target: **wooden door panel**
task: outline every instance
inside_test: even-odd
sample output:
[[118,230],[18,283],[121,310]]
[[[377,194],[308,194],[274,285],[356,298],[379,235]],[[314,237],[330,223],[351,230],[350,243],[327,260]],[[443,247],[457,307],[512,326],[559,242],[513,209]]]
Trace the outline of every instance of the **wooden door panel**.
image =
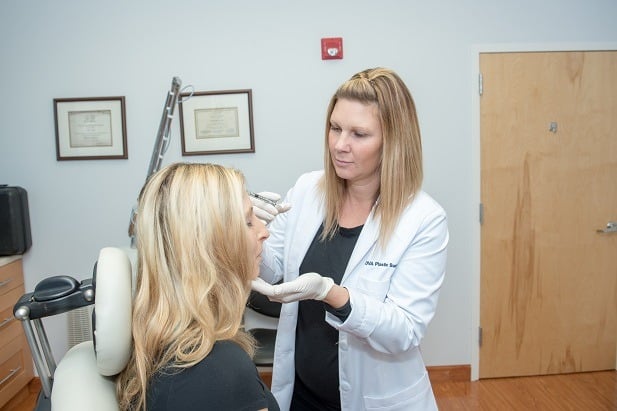
[[[480,60],[484,90],[481,100],[481,194],[484,207],[484,220],[481,231],[481,262],[480,321],[484,337],[480,351],[480,378],[561,373],[615,368],[617,328],[617,235],[597,234],[596,229],[604,227],[609,219],[617,218],[617,52],[554,52],[550,53],[482,53]],[[556,130],[551,131],[551,123],[556,124]]]

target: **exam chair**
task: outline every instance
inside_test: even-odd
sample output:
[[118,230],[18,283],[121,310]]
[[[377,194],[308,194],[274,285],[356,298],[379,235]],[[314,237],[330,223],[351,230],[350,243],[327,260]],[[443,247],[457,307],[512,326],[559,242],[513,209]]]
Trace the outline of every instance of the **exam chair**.
[[[132,344],[131,326],[132,304],[132,267],[127,251],[119,248],[109,247],[101,249],[91,278],[80,282],[69,276],[56,276],[45,279],[38,283],[34,291],[21,297],[14,307],[14,316],[21,320],[41,383],[42,389],[38,399],[35,411],[53,410],[58,411],[97,411],[118,410],[115,388],[115,376],[125,368],[130,355]],[[57,364],[53,357],[42,321],[43,318],[60,314],[92,304],[94,308],[92,316],[93,340],[80,343],[71,348]]]

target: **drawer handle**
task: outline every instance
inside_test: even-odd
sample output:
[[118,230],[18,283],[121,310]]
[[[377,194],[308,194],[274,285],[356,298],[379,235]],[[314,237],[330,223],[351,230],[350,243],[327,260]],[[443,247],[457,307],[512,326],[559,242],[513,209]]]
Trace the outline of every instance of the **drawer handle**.
[[14,319],[13,317],[9,317],[5,319],[0,323],[0,329],[2,328],[9,323]]
[[0,385],[4,384],[7,381],[11,378],[18,372],[20,371],[21,367],[18,366],[16,369],[12,369],[8,375],[1,380],[0,381]]
[[10,278],[4,281],[0,281],[0,287],[3,287],[10,283],[12,280],[12,278]]

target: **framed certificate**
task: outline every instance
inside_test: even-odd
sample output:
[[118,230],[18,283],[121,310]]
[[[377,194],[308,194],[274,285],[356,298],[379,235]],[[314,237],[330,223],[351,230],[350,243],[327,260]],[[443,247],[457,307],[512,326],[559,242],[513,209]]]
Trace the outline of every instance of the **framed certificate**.
[[118,159],[128,159],[125,113],[125,96],[117,97],[65,98],[54,99],[54,108],[57,160]]
[[240,153],[255,153],[253,130],[252,105],[252,91],[248,89],[240,90],[182,93],[179,105],[182,151],[183,156],[194,155]]

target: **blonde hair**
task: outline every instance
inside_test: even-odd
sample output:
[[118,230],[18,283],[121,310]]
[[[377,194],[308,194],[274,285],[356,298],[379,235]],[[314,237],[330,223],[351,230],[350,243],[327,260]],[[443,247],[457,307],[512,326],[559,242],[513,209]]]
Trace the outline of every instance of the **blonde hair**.
[[324,197],[326,214],[322,239],[333,236],[338,227],[337,221],[346,189],[346,181],[337,176],[328,147],[328,137],[330,130],[330,118],[338,99],[346,99],[360,102],[364,104],[376,104],[383,140],[380,168],[380,181],[379,198],[375,211],[375,217],[380,219],[379,243],[383,248],[387,244],[401,214],[421,187],[423,176],[421,134],[414,101],[406,85],[396,73],[386,68],[372,68],[357,73],[339,87],[331,99],[328,108],[326,117],[324,163],[325,173],[320,186]]
[[244,207],[245,179],[239,171],[212,164],[176,163],[163,168],[148,179],[139,196],[136,224],[138,260],[137,279],[133,310],[133,349],[128,367],[120,374],[116,387],[121,410],[146,409],[146,393],[151,378],[161,369],[174,368],[178,370],[193,366],[209,354],[215,342],[219,340],[234,340],[252,357],[254,350],[253,339],[240,329],[243,313],[250,290],[250,283],[254,268],[249,256],[246,232],[246,220]]

